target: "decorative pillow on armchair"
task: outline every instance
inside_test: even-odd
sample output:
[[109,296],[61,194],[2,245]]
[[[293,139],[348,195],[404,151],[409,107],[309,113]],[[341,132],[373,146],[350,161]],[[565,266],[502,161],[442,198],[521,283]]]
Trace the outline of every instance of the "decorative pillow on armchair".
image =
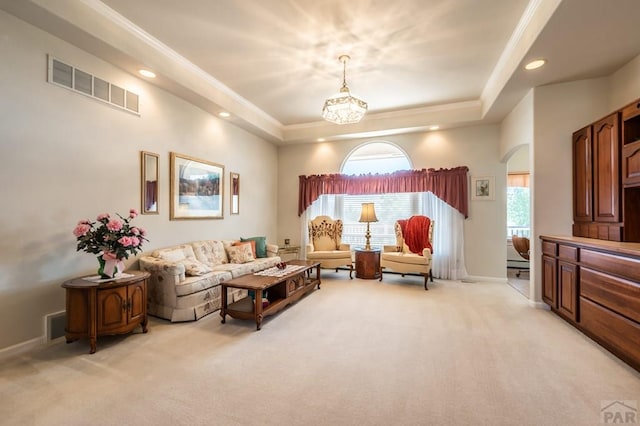
[[240,244],[236,245],[227,247],[227,253],[229,257],[231,263],[240,264],[250,262],[255,260],[250,244]]

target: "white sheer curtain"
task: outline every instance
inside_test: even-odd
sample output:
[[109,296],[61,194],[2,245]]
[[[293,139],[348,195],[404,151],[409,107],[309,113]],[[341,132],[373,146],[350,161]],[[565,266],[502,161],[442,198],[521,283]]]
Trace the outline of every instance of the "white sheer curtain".
[[[413,211],[405,212],[399,212],[397,219],[406,219],[413,215],[425,215],[434,220],[434,234],[433,238],[434,252],[432,270],[434,277],[454,280],[461,279],[467,276],[464,260],[464,234],[463,230],[464,216],[459,212],[431,193],[414,193],[415,201],[411,203]],[[343,208],[345,195],[322,195],[302,215],[300,239],[303,243],[301,249],[305,258],[308,239],[308,223],[318,215],[327,215],[333,218],[344,220]]]
[[467,273],[464,261],[464,234],[463,230],[464,216],[458,211],[440,199],[430,192],[420,193],[420,213],[434,220],[434,227],[433,244],[434,252],[432,262],[432,272],[435,277],[454,280],[465,278]]

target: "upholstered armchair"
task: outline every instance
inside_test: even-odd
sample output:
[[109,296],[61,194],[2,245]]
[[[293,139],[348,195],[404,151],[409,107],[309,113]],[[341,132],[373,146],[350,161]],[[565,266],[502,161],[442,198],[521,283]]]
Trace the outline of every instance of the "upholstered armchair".
[[389,269],[400,273],[404,277],[405,273],[421,273],[424,277],[424,284],[425,290],[428,290],[427,284],[429,277],[433,280],[432,269],[433,231],[434,221],[424,216],[412,216],[410,219],[395,221],[396,246],[385,245],[381,254],[380,267],[380,282],[382,279],[382,269]]
[[318,216],[311,221],[308,226],[309,232],[309,243],[306,249],[306,254],[307,260],[318,261],[323,268],[336,268],[336,273],[339,266],[348,266],[350,279],[352,279],[352,274],[353,268],[350,245],[341,243],[343,224],[341,220],[337,219],[335,220],[328,216]]

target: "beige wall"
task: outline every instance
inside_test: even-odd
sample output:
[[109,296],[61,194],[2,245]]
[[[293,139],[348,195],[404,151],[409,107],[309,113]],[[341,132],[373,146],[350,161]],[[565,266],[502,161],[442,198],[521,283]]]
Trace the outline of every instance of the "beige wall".
[[614,111],[636,100],[640,97],[640,55],[633,59],[611,76],[611,87],[609,99],[609,110]]
[[533,172],[531,181],[533,218],[532,223],[531,254],[531,279],[533,283],[530,299],[537,302],[541,300],[540,291],[541,283],[537,265],[540,254],[539,235],[572,235],[572,155],[571,136],[573,132],[587,125],[598,118],[610,112],[607,101],[610,81],[606,78],[601,78],[539,87],[535,89],[534,114],[535,118],[534,135],[534,142],[532,150]]
[[[140,149],[160,154],[160,214],[140,216],[133,223],[147,228],[150,240],[144,251],[196,239],[266,235],[271,242],[276,239],[277,163],[276,147],[86,53],[0,11],[0,155],[3,165],[0,169],[2,207],[0,217],[0,349],[41,338],[43,334],[43,316],[64,309],[64,292],[59,285],[66,279],[97,271],[95,255],[75,251],[75,239],[71,232],[79,219],[92,218],[102,212],[126,214],[131,206],[140,209]],[[169,151],[181,153],[219,163],[225,166],[224,220],[169,221]],[[46,82],[47,54],[140,94],[140,117],[110,107],[92,99]],[[239,173],[242,181],[240,215],[229,216],[228,177],[230,171]]]
[[[498,161],[499,126],[495,125],[487,125],[432,132],[390,136],[383,139],[395,144],[407,153],[415,169],[468,166],[471,176],[494,176],[496,183],[496,201],[470,201],[470,214],[464,225],[465,239],[465,257],[468,273],[474,276],[504,278],[506,257],[504,246],[506,235],[505,187],[506,183],[506,166]],[[279,199],[278,240],[289,238],[297,244],[300,240],[300,220],[297,215],[298,195],[298,176],[303,175],[340,172],[341,164],[351,151],[359,145],[379,139],[354,140],[280,147],[278,162]]]
[[[525,96],[504,119],[500,126],[500,134],[499,157],[505,161],[509,160],[510,156],[517,150],[524,145],[530,145],[533,141],[533,127],[534,123],[533,108],[534,92],[532,88]],[[529,170],[528,165],[526,170]]]

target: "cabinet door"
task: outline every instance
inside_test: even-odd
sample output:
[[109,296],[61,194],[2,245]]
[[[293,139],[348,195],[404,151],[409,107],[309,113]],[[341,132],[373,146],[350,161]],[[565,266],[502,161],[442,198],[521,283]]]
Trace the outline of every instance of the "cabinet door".
[[130,323],[138,320],[144,318],[146,311],[146,298],[144,281],[143,281],[128,286],[128,313],[127,322]]
[[578,318],[577,313],[578,300],[577,283],[577,266],[574,264],[562,261],[558,261],[558,312],[570,319],[577,322]]
[[640,186],[640,141],[639,141],[623,146],[622,153],[623,174],[622,176],[624,187]]
[[574,190],[573,197],[573,202],[574,222],[589,222],[593,221],[592,206],[592,147],[591,126],[582,129],[574,133],[572,138],[573,160],[573,186]]
[[617,112],[593,124],[594,175],[594,222],[620,222],[620,157],[619,116]]
[[556,301],[557,283],[556,266],[557,262],[554,257],[543,255],[542,258],[542,297],[543,301],[553,308],[557,307]]
[[127,324],[127,286],[98,290],[97,297],[97,330],[99,334],[103,332],[115,330]]

